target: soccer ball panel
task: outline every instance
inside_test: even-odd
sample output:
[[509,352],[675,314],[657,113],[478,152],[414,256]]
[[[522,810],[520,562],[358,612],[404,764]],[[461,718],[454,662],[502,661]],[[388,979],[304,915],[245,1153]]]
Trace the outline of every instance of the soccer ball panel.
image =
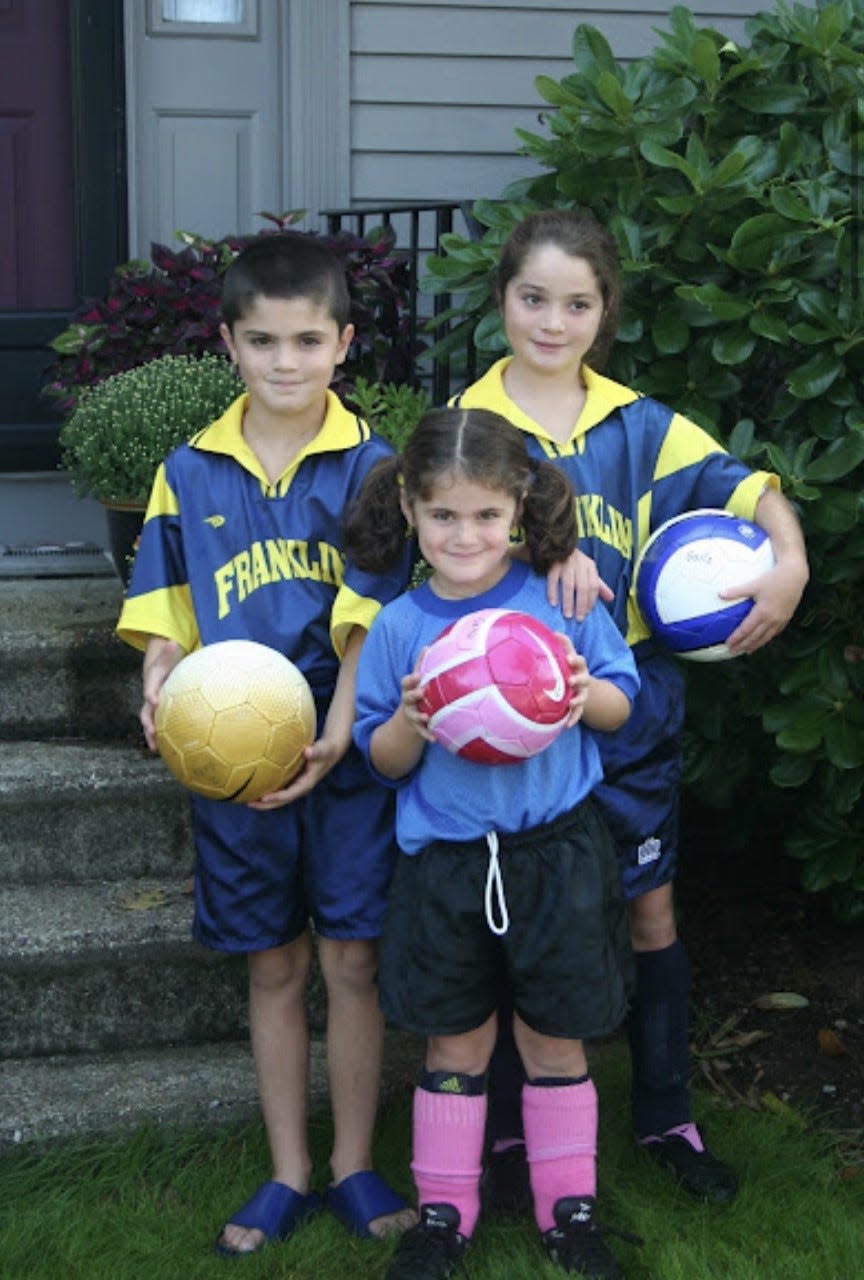
[[175,667],[162,688],[155,716],[159,752],[172,773],[187,787],[210,798],[246,802],[283,787],[304,764],[304,748],[314,740],[316,720],[313,696],[303,674],[283,655],[255,642],[234,640],[216,643],[190,654]]
[[507,610],[479,610],[460,619],[444,631],[428,649],[420,665],[422,695],[421,708],[430,716],[429,728],[436,740],[451,752],[478,763],[513,763],[527,758],[546,748],[564,728],[570,704],[569,667],[562,642],[548,627],[527,615]]
[[734,657],[724,642],[750,612],[753,599],[722,600],[719,591],[744,584],[769,570],[775,562],[768,534],[753,523],[721,510],[699,510],[680,516],[663,524],[646,543],[636,568],[635,578],[637,603],[654,637],[678,656],[696,661],[719,661]]

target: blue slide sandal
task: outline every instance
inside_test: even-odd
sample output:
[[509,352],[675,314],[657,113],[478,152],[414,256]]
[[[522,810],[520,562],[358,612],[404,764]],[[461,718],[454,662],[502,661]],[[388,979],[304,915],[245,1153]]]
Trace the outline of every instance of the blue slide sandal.
[[226,1225],[237,1225],[245,1228],[261,1230],[266,1240],[254,1250],[241,1250],[233,1249],[222,1241],[222,1232],[215,1244],[215,1252],[221,1257],[236,1258],[250,1255],[271,1241],[287,1239],[299,1225],[321,1208],[321,1198],[314,1192],[304,1195],[279,1182],[271,1181],[262,1184],[253,1195],[229,1221]]
[[410,1207],[404,1199],[391,1188],[379,1174],[373,1171],[360,1171],[345,1178],[339,1183],[328,1188],[325,1194],[325,1206],[340,1220],[347,1229],[360,1238],[376,1238],[368,1225],[377,1218],[405,1210]]

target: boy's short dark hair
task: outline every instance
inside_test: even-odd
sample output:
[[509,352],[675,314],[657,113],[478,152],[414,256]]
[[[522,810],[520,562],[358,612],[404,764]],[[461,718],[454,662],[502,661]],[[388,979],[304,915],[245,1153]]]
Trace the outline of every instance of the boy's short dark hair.
[[282,299],[307,298],[325,306],[341,332],[350,321],[350,300],[343,267],[334,253],[312,233],[286,231],[266,235],[247,244],[225,271],[222,292],[222,316],[230,330],[245,315],[259,297]]

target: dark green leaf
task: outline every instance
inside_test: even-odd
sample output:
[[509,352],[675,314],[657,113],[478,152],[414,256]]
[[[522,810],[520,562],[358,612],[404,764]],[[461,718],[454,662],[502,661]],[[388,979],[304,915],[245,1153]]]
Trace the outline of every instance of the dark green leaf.
[[808,533],[841,534],[847,533],[855,527],[859,520],[859,499],[857,494],[845,489],[826,485],[822,490],[820,501],[813,509],[808,509],[807,516]]
[[720,79],[721,70],[720,61],[713,41],[708,35],[698,35],[690,45],[689,54],[690,60],[693,67],[709,88],[715,87]]
[[774,85],[750,86],[746,88],[736,88],[733,95],[735,103],[742,108],[757,114],[794,115],[808,102],[808,92],[805,86],[788,83]]
[[806,469],[805,476],[808,482],[818,484],[835,482],[852,472],[864,459],[864,431],[854,431],[832,444]]
[[754,348],[756,340],[754,335],[750,331],[738,328],[721,333],[716,336],[712,344],[712,355],[720,364],[733,366],[745,363],[749,358]]
[[820,351],[789,376],[786,384],[794,397],[801,399],[811,399],[823,394],[841,373],[844,366],[831,351]]
[[813,216],[809,207],[800,197],[787,187],[780,187],[771,189],[770,196],[771,204],[775,211],[784,218],[789,220],[808,223],[812,220]]
[[836,702],[845,698],[849,692],[848,666],[838,648],[833,646],[827,646],[820,649],[816,659],[816,675],[823,692],[827,697]]
[[795,753],[804,753],[814,751],[822,741],[828,719],[828,714],[823,712],[822,716],[799,720],[779,732],[776,736],[777,745],[785,750]]
[[764,311],[753,311],[749,320],[749,325],[752,331],[759,336],[776,343],[788,343],[788,326],[781,317]]
[[581,104],[581,97],[567,89],[564,84],[546,75],[540,75],[536,76],[534,83],[538,92],[545,101],[556,106],[574,106],[578,108]]
[[804,345],[817,345],[829,340],[833,335],[825,330],[809,324],[802,322],[791,327],[790,332],[791,337]]
[[659,355],[666,355],[676,354],[684,350],[688,344],[690,333],[689,327],[677,312],[670,311],[659,312],[651,328],[652,338]]
[[856,811],[860,803],[864,786],[864,769],[860,768],[844,769],[836,772],[831,784],[831,803],[838,814],[847,815]]
[[786,219],[776,214],[764,213],[747,219],[736,229],[731,241],[731,247],[736,250],[755,245],[763,247],[779,239],[785,238],[789,229]]
[[783,755],[772,767],[770,773],[771,780],[776,786],[784,788],[796,788],[804,785],[812,775],[814,767],[813,758],[806,756]]
[[823,53],[835,46],[847,31],[847,16],[844,12],[844,6],[837,4],[830,4],[825,6],[819,14],[816,25],[815,34],[815,45]]
[[589,24],[580,24],[575,29],[571,48],[573,60],[578,70],[586,74],[595,74],[602,70],[614,73],[618,66],[609,43],[597,28]]
[[633,104],[624,92],[616,75],[609,71],[602,71],[595,82],[598,95],[607,107],[618,117],[624,119],[628,118],[632,112]]
[[729,451],[740,459],[746,460],[751,450],[755,435],[755,424],[752,419],[743,419],[736,423],[729,437],[728,444]]
[[507,345],[503,330],[503,324],[498,311],[487,313],[481,320],[474,331],[474,339],[478,349],[489,351],[500,351],[506,349]]
[[706,284],[694,286],[680,286],[676,291],[680,297],[694,300],[704,307],[718,320],[734,320],[746,315],[752,310],[752,305],[748,300],[735,295],[713,284]]
[[655,198],[656,204],[665,211],[676,215],[686,215],[692,212],[697,206],[700,198],[694,193],[677,196],[659,196]]
[[673,151],[657,144],[650,140],[643,140],[640,145],[640,152],[649,163],[660,168],[670,168],[679,171],[689,180],[694,189],[699,190],[699,175],[692,165],[686,160]]

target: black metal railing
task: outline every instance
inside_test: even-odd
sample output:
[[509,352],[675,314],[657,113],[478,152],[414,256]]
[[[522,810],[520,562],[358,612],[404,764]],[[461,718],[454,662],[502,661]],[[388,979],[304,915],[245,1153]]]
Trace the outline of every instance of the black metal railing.
[[[417,353],[419,346],[419,335],[424,319],[418,312],[419,282],[423,252],[437,252],[442,234],[453,231],[454,215],[461,215],[470,238],[477,234],[479,229],[470,213],[471,201],[394,201],[377,204],[358,204],[343,208],[320,210],[331,235],[347,228],[362,237],[370,224],[392,227],[395,219],[407,224],[407,236],[397,238],[395,249],[409,265],[409,338],[411,351]],[[433,357],[428,375],[433,403],[443,405],[452,392],[450,355]],[[472,381],[476,373],[476,355],[473,344],[468,342],[460,372],[464,381]],[[437,318],[452,306],[452,294],[444,293],[433,296],[431,318]],[[435,328],[433,342],[442,336],[440,329]],[[418,377],[423,378],[423,372],[416,370]],[[424,231],[424,217],[429,230]]]

